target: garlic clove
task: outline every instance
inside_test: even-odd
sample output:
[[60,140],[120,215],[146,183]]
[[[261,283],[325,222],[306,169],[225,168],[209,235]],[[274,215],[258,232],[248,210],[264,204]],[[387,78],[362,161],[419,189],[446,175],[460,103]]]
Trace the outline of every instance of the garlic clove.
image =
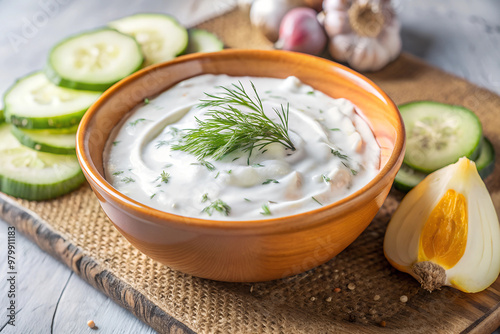
[[400,29],[400,23],[398,19],[393,19],[388,25],[384,31],[379,35],[378,40],[381,46],[387,51],[388,57],[390,60],[394,60],[400,53],[402,48],[402,43],[401,39],[399,35]]
[[339,34],[346,33],[350,32],[351,30],[349,23],[349,18],[346,12],[338,11],[327,12],[324,16],[323,25],[329,37],[330,36],[334,36]]
[[365,37],[359,37],[352,50],[351,56],[347,60],[350,66],[360,71],[364,71],[372,69],[373,63],[376,56],[374,47],[376,46],[377,42],[373,38]]
[[349,0],[324,0],[323,3],[323,10],[327,12],[332,11],[340,10],[343,11],[347,10],[349,8],[350,4]]
[[373,43],[372,46],[374,55],[370,68],[373,71],[379,70],[383,68],[387,63],[387,59],[392,59],[390,54],[388,53],[391,52],[379,43]]
[[351,46],[351,38],[352,38],[350,34],[343,34],[341,35],[337,35],[331,38],[329,44],[328,48],[329,52],[333,59],[337,61],[346,62],[348,58],[350,52]]
[[465,292],[477,292],[485,289],[496,280],[500,272],[500,227],[497,215],[489,193],[478,173],[474,163],[466,158],[461,158],[458,162],[443,168],[427,176],[423,181],[407,194],[394,214],[388,226],[384,241],[384,252],[389,262],[397,269],[411,274],[427,289],[431,291],[443,285],[451,286]]

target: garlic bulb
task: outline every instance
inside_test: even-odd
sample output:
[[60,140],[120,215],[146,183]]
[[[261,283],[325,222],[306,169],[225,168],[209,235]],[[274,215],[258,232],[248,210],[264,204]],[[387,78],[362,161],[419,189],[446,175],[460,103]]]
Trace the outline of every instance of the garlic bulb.
[[255,0],[252,5],[250,11],[250,20],[253,26],[259,28],[270,41],[274,42],[278,41],[280,24],[282,19],[288,11],[296,7],[303,6],[304,4],[304,0]]
[[465,292],[478,292],[485,289],[495,281],[500,272],[500,227],[496,211],[489,194],[475,167],[475,163],[464,157],[456,163],[445,167],[429,175],[405,196],[389,223],[384,240],[384,252],[387,259],[396,269],[409,273],[417,279],[425,289],[431,291],[444,285],[453,287]]
[[346,62],[353,68],[360,71],[372,71],[379,70],[399,55],[402,45],[399,33],[400,25],[389,0],[325,0],[323,4],[324,13],[323,24],[330,39],[329,50],[332,57],[337,61]]

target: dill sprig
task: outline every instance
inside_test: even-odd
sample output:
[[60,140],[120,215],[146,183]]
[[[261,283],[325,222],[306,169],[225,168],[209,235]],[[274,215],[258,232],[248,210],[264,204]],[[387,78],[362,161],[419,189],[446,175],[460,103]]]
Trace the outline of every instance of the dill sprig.
[[[252,154],[253,149],[261,150],[271,143],[280,143],[289,149],[296,150],[288,134],[289,105],[273,109],[279,119],[279,123],[276,123],[265,114],[262,102],[253,83],[251,85],[255,95],[252,99],[246,91],[241,82],[228,87],[218,86],[222,91],[216,95],[204,93],[207,98],[200,100],[199,108],[210,108],[206,114],[206,119],[195,119],[199,128],[189,129],[182,135],[180,143],[172,146],[173,150],[181,150],[193,154],[199,159],[211,157],[215,160],[219,160],[233,151],[240,150]],[[242,111],[237,107],[246,107],[249,111]]]

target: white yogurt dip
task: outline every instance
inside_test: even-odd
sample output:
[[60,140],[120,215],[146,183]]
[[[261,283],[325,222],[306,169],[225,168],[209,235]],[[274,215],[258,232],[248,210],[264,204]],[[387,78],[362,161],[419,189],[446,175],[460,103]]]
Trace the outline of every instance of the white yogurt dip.
[[[367,123],[357,114],[355,105],[345,99],[334,99],[302,83],[295,76],[284,79],[249,77],[232,77],[224,75],[202,75],[184,81],[180,83],[132,110],[114,129],[106,146],[103,158],[106,179],[118,190],[127,196],[155,209],[184,216],[220,220],[252,220],[285,216],[316,209],[344,198],[366,185],[379,172],[380,158],[380,149]],[[200,99],[206,98],[205,93],[216,94],[222,90],[218,86],[228,87],[240,81],[250,96],[254,97],[250,82],[254,84],[261,99],[266,115],[277,123],[279,119],[272,109],[289,104],[289,135],[295,147],[294,151],[279,143],[272,143],[260,151],[254,149],[249,157],[248,152],[234,151],[218,161],[208,157],[200,161],[190,153],[172,149],[172,145],[178,144],[184,129],[192,129],[197,127],[196,119],[206,119],[207,108],[199,108]]]

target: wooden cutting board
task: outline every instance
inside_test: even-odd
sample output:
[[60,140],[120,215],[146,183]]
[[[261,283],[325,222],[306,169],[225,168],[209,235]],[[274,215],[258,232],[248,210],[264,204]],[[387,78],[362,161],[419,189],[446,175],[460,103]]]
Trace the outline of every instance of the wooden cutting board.
[[[221,283],[197,278],[174,271],[151,260],[134,249],[114,228],[104,215],[89,187],[86,185],[73,193],[53,201],[33,202],[18,200],[0,193],[0,216],[30,238],[44,250],[64,263],[81,277],[161,333],[214,333],[218,332],[241,333],[294,333],[298,332],[381,333],[490,333],[500,326],[500,278],[486,291],[475,294],[467,294],[448,288],[431,293],[424,291],[410,276],[395,270],[385,260],[382,250],[383,236],[387,222],[402,197],[401,193],[393,190],[377,216],[369,227],[350,247],[326,264],[302,274],[282,280],[252,284]],[[432,100],[466,106],[477,113],[484,125],[484,133],[493,143],[496,151],[500,153],[500,97],[486,90],[434,68],[404,53],[394,62],[381,71],[366,75],[389,94],[397,104],[415,100]],[[269,43],[249,27],[245,13],[234,12],[203,24],[202,27],[218,33],[229,47],[253,47],[270,48]],[[498,161],[494,172],[486,181],[498,215],[500,212],[500,175]],[[402,295],[408,296],[408,303],[399,302]]]

